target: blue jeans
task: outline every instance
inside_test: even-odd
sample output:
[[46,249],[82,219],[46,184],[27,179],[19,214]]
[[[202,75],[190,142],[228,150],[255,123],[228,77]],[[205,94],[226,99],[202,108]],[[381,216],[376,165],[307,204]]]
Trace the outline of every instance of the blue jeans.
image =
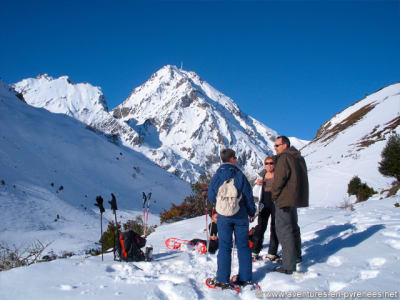
[[248,234],[249,228],[249,219],[225,217],[219,214],[217,222],[219,239],[219,250],[217,259],[218,263],[217,281],[226,283],[229,282],[231,273],[231,258],[233,243],[232,236],[234,232],[236,245],[238,251],[239,267],[239,279],[242,281],[252,281],[252,267],[251,252],[249,246]]

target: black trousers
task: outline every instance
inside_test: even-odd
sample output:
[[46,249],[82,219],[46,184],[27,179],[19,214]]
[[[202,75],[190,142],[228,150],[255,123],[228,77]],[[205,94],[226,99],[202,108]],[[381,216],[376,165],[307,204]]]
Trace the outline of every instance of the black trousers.
[[253,237],[253,243],[252,252],[258,254],[261,250],[263,245],[264,237],[265,232],[267,228],[269,217],[271,216],[270,236],[270,240],[268,252],[269,254],[276,255],[277,253],[279,243],[275,228],[275,208],[272,202],[270,204],[265,205],[259,214],[258,219],[258,224],[255,229]]
[[280,208],[275,204],[276,229],[278,237],[282,247],[282,262],[284,269],[291,271],[296,271],[296,260],[301,258],[301,244],[300,229],[298,225],[297,207],[290,207]]

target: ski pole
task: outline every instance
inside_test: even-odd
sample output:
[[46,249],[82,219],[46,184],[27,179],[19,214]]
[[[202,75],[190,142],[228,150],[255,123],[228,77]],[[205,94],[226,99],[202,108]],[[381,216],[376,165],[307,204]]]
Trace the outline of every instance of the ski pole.
[[101,252],[102,256],[102,261],[104,260],[103,257],[104,248],[103,237],[102,238],[103,233],[102,220],[102,216],[105,211],[103,204],[103,198],[101,196],[97,196],[96,198],[96,202],[98,203],[93,204],[98,207],[99,207],[101,218],[101,238],[100,238],[102,250]]
[[[149,211],[151,201],[150,201],[152,194],[150,191],[147,196],[147,207],[146,218],[146,222],[145,231],[146,231],[148,223]],[[146,236],[145,232],[144,231],[144,236]]]
[[206,239],[207,243],[206,248],[206,254],[208,257],[208,251],[210,242],[209,238],[210,240],[210,235],[208,225],[208,200],[206,196],[204,197],[205,201],[205,209],[206,225]]
[[145,210],[146,206],[147,198],[146,194],[143,192],[142,191],[143,203],[142,211],[143,217],[143,235],[145,235],[146,227],[146,219]]
[[[111,208],[113,211],[115,217],[116,231],[116,235],[119,235],[119,231],[117,219],[116,213],[117,209],[117,204],[115,195],[112,193],[111,192],[112,199],[109,201],[108,201],[111,206]],[[116,236],[114,236],[114,246],[113,250],[114,254],[114,261],[115,259],[115,250],[116,252],[115,242]],[[121,258],[120,259],[121,261]]]

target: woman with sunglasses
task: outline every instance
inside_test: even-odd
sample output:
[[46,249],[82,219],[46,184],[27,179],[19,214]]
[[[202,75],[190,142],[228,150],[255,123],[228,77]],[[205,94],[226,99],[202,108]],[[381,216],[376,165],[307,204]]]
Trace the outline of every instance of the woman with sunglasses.
[[263,245],[264,235],[267,228],[269,217],[271,216],[270,236],[270,240],[268,252],[264,259],[267,261],[273,261],[275,262],[279,260],[279,256],[277,255],[278,245],[279,244],[275,229],[275,208],[271,196],[271,190],[274,177],[275,158],[272,156],[267,156],[264,161],[264,170],[259,174],[261,178],[256,181],[256,185],[262,185],[262,189],[260,203],[259,207],[260,211],[258,217],[258,224],[255,228],[252,240],[253,240],[252,255],[253,261],[261,259],[259,255]]

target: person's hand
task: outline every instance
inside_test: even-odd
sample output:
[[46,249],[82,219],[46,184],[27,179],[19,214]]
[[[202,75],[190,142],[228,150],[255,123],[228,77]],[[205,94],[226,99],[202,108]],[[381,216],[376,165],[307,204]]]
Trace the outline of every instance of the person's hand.
[[262,185],[263,183],[263,179],[257,179],[256,182],[257,185]]
[[210,236],[210,240],[216,240],[219,238],[216,236]]

